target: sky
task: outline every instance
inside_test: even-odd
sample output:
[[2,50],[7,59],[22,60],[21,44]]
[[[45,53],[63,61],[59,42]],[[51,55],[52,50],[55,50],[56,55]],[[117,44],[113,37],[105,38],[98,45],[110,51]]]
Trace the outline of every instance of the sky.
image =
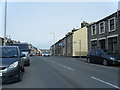
[[[7,5],[7,36],[10,36],[12,39],[23,42],[27,42],[39,48],[40,49],[49,49],[50,47],[54,42],[54,38],[52,33],[55,33],[55,42],[62,38],[69,32],[74,28],[80,28],[80,24],[82,21],[86,21],[89,23],[100,20],[101,19],[117,11],[118,6],[118,2],[8,2]],[[0,2],[0,36],[3,36],[4,26],[4,2]]]

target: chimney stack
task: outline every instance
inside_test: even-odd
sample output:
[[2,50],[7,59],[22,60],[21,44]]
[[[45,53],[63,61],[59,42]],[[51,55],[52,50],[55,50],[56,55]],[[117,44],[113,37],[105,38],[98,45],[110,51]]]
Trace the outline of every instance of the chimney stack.
[[90,23],[88,23],[84,21],[81,23],[81,28],[82,28],[88,25]]

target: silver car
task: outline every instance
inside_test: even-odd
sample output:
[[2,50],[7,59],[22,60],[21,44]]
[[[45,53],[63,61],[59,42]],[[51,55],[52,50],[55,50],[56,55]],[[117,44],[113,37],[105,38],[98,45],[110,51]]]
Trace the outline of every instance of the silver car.
[[30,56],[28,51],[23,51],[20,53],[25,54],[25,57],[23,57],[25,67],[26,66],[30,66]]

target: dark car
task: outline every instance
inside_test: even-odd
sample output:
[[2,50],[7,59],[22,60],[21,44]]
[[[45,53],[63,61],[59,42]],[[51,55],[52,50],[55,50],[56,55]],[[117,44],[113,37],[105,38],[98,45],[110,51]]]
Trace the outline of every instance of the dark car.
[[16,46],[0,46],[0,63],[1,61],[0,68],[0,80],[1,78],[3,83],[7,83],[17,81],[21,81],[23,76],[24,68],[24,63],[22,59],[20,58],[25,56],[25,55],[20,53],[19,48]]
[[25,66],[30,66],[30,52],[29,45],[26,43],[12,43],[11,46],[18,46],[20,50],[21,53],[25,54],[25,57],[23,57]]
[[116,57],[112,55],[110,55],[105,52],[101,49],[97,49],[95,50],[90,50],[87,56],[87,62],[90,63],[90,62],[103,64],[104,65],[119,65],[120,63],[120,58],[116,56]]

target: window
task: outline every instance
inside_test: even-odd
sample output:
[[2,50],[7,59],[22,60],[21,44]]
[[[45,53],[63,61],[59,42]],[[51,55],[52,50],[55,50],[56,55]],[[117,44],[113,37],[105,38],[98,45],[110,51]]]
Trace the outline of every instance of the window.
[[101,40],[99,40],[99,45],[101,49],[105,50],[106,49],[105,44],[106,46],[105,42],[106,44],[105,39]]
[[91,28],[91,35],[95,35],[96,33],[96,25],[92,25]]
[[91,44],[91,49],[96,49],[97,47],[97,41],[92,41]]
[[116,28],[115,25],[116,27],[115,22],[115,16],[113,19],[112,17],[109,21],[109,32],[114,31],[115,31]]
[[105,33],[105,22],[101,22],[100,24],[99,22],[99,32],[100,34]]
[[109,50],[112,51],[113,55],[114,54],[118,52],[117,43],[117,37],[113,37],[115,38],[109,38],[108,41],[109,46]]

